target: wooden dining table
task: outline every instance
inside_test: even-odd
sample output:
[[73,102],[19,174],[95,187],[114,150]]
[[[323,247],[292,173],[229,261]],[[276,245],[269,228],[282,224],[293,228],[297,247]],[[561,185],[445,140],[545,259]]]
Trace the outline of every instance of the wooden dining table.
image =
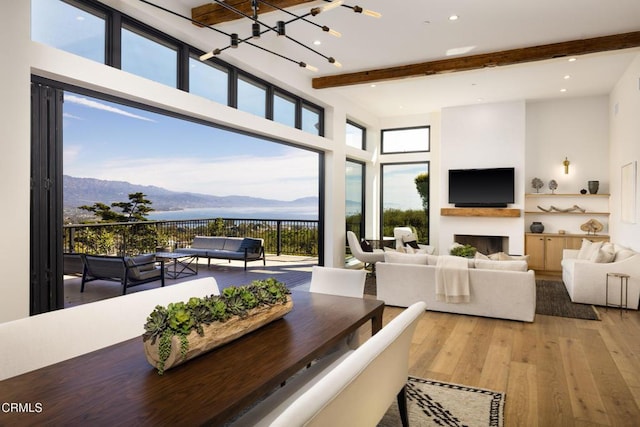
[[0,426],[33,425],[137,425],[169,426],[221,425],[280,385],[309,363],[325,354],[361,326],[371,320],[372,334],[381,329],[384,302],[373,299],[352,298],[293,290],[293,309],[282,318],[214,350],[167,371],[161,376],[146,360],[141,337],[129,340],[0,382]]

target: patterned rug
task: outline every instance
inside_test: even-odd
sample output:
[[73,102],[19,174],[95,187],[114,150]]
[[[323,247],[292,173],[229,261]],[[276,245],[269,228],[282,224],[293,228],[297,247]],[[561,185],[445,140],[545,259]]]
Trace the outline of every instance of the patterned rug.
[[585,304],[573,303],[570,298],[565,286],[562,281],[544,280],[536,280],[536,314],[591,320],[600,320],[598,313],[593,305]]
[[[500,392],[434,381],[409,376],[407,384],[407,398],[410,427],[416,427],[437,426],[502,427],[504,422],[504,410],[505,394]],[[397,404],[395,401],[377,427],[396,427],[401,425]]]

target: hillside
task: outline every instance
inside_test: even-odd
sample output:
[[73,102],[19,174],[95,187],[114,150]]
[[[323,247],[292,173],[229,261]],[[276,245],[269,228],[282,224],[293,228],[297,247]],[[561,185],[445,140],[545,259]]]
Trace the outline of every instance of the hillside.
[[170,191],[156,186],[147,186],[132,184],[128,182],[100,180],[91,178],[80,178],[64,175],[63,180],[64,208],[65,212],[69,213],[76,210],[81,205],[92,205],[97,202],[108,203],[127,201],[130,193],[143,192],[152,203],[151,207],[157,211],[179,210],[189,208],[228,207],[246,207],[259,206],[263,207],[310,206],[317,205],[318,197],[307,197],[289,201],[276,200],[244,196],[217,196],[194,193]]

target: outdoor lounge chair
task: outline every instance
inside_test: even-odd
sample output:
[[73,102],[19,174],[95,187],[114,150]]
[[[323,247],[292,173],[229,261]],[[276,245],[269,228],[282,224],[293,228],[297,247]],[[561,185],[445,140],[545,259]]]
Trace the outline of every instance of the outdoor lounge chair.
[[150,282],[157,280],[161,280],[161,286],[164,287],[165,281],[164,262],[160,261],[158,267],[155,255],[142,255],[135,257],[108,256],[88,255],[83,255],[84,268],[81,286],[81,292],[84,292],[85,283],[96,280],[107,280],[120,282],[122,286],[122,295],[126,294],[127,288]]

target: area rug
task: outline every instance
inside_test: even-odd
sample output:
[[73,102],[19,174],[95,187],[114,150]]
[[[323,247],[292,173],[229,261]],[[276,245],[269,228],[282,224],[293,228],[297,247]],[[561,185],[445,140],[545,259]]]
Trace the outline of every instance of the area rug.
[[590,320],[600,320],[598,313],[595,307],[591,305],[575,303],[571,302],[570,298],[565,286],[562,281],[548,280],[536,280],[536,314]]
[[[412,377],[409,377],[407,383],[407,401],[410,427],[443,426],[465,426],[472,427],[503,426],[505,394],[500,392]],[[396,427],[401,425],[397,403],[394,403],[378,425],[378,427]]]

